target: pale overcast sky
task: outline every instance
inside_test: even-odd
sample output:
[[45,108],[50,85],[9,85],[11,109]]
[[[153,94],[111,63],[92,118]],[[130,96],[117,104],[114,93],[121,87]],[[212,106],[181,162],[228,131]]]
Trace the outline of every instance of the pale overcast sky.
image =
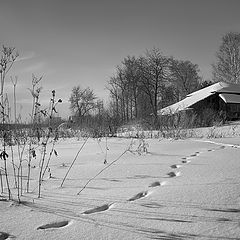
[[[211,79],[211,65],[215,59],[215,54],[221,42],[222,35],[230,31],[240,32],[240,0],[234,0],[120,0],[11,0],[0,0],[0,44],[16,47],[22,60],[17,62],[9,75],[18,76],[18,112],[21,104],[23,119],[26,119],[27,112],[30,108],[31,98],[30,94],[26,89],[30,86],[32,72],[38,76],[43,75],[43,101],[48,96],[53,88],[57,91],[57,95],[63,99],[65,103],[59,108],[59,112],[65,117],[69,114],[68,107],[68,100],[73,86],[91,87],[99,97],[105,99],[108,93],[105,89],[105,85],[114,72],[117,65],[128,55],[141,56],[146,50],[155,47],[160,49],[163,54],[180,59],[189,60],[199,65],[201,75],[206,79]],[[10,93],[12,88],[9,78],[8,85]]]

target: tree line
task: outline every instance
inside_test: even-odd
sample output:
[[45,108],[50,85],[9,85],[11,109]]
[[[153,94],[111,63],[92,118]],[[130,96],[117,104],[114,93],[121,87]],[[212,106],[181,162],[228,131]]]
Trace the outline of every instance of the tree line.
[[117,126],[134,121],[145,121],[157,128],[158,120],[157,110],[185,98],[190,93],[202,87],[202,79],[199,75],[199,69],[197,64],[194,64],[189,61],[180,60],[163,55],[159,49],[155,48],[146,51],[145,55],[139,57],[131,56],[127,56],[116,68],[115,74],[109,80],[106,87],[109,92],[109,99],[108,106],[104,108],[103,104],[99,100],[95,101],[97,98],[89,88],[81,90],[80,86],[73,88],[70,100],[70,107],[74,115],[80,120],[86,119],[86,116],[97,110],[97,114],[91,114],[99,117],[99,114],[104,114],[106,121],[106,118]]
[[240,34],[231,32],[224,35],[219,49],[216,53],[216,61],[212,66],[212,77],[211,81],[205,81],[199,74],[199,66],[188,60],[180,60],[173,57],[164,55],[157,47],[147,51],[144,55],[138,57],[134,56],[126,56],[116,68],[114,73],[107,82],[106,88],[109,92],[109,100],[108,104],[104,106],[103,102],[99,100],[90,88],[83,89],[79,86],[73,88],[70,99],[70,108],[77,121],[86,124],[90,122],[95,125],[95,121],[100,121],[102,124],[119,126],[131,122],[146,122],[154,128],[158,128],[159,122],[157,111],[162,108],[179,101],[185,98],[188,94],[219,81],[238,83],[240,82]]

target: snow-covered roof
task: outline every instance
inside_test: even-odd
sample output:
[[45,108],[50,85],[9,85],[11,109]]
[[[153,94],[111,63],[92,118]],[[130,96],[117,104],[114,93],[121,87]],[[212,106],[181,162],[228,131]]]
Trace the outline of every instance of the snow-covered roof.
[[[180,111],[188,110],[191,106],[200,101],[216,93],[221,94],[221,93],[225,93],[228,95],[223,95],[229,100],[228,102],[232,101],[234,99],[235,102],[238,103],[239,97],[228,96],[231,94],[235,94],[234,95],[240,94],[240,85],[238,84],[234,84],[222,82],[219,82],[212,85],[199,90],[192,93],[186,96],[186,98],[174,104],[159,110],[157,115],[167,115],[176,113]],[[228,100],[224,101],[227,102],[227,101]]]
[[240,95],[234,94],[224,93],[222,93],[218,95],[222,98],[225,103],[238,103],[239,105],[240,101]]

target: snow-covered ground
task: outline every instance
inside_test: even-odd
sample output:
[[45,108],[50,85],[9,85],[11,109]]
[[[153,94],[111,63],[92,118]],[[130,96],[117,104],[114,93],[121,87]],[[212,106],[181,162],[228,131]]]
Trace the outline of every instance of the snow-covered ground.
[[[37,181],[39,168],[37,163],[32,162],[36,167],[32,169],[30,193],[24,193],[22,199],[23,203],[19,205],[17,202],[0,201],[0,240],[17,238],[21,240],[40,239],[44,240],[49,239],[77,239],[112,239],[116,240],[153,239],[179,240],[186,239],[240,239],[240,137],[235,138],[207,139],[167,140],[149,139],[145,140],[148,153],[144,152],[142,147],[137,153],[137,148],[142,141],[137,139],[107,138],[107,165],[103,163],[106,156],[106,143],[104,137],[100,142],[95,139],[89,139],[75,162],[62,187],[60,187],[63,178],[84,140],[60,140],[56,146],[58,155],[52,158],[50,165],[51,179],[48,172],[43,183],[41,198],[37,198]],[[81,190],[86,183],[100,172],[100,174],[87,185],[85,189]],[[131,151],[126,151],[132,142]]]

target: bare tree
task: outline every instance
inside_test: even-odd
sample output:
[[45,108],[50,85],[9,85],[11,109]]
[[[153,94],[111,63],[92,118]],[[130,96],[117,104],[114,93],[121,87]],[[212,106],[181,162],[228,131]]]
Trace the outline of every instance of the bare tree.
[[111,77],[111,78],[108,82],[108,86],[106,86],[110,93],[110,105],[111,113],[112,117],[113,117],[119,120],[120,113],[119,109],[120,109],[119,105],[120,105],[119,87],[115,84],[115,77]]
[[158,109],[173,103],[184,97],[188,94],[200,88],[199,80],[201,79],[198,74],[198,66],[188,61],[180,61],[163,55],[158,48],[154,48],[151,50],[147,51],[145,55],[137,58],[128,56],[123,60],[121,65],[117,67],[115,74],[108,82],[107,88],[110,92],[111,101],[110,102],[111,111],[113,118],[120,120],[119,125],[133,120],[143,120],[148,123],[160,125],[157,113]]
[[96,105],[95,102],[96,98],[97,98],[92,90],[88,87],[84,89],[83,90],[80,86],[77,86],[73,87],[71,95],[69,100],[70,102],[70,108],[72,112],[73,112],[75,116],[80,117],[80,118],[85,116],[90,113],[90,111],[94,109]]
[[218,52],[216,54],[217,61],[216,62],[213,66],[213,77],[214,81],[222,81],[234,83],[240,83],[240,33],[228,32],[222,39],[222,43],[219,48]]
[[139,69],[138,60],[134,57],[132,57],[128,56],[128,57],[124,59],[123,64],[124,66],[125,78],[128,84],[129,100],[130,119],[137,119],[138,117],[138,98],[140,95],[140,73]]
[[116,116],[119,117],[121,122],[124,122],[129,120],[128,110],[129,98],[129,85],[125,77],[125,73],[123,68],[119,66],[117,68],[116,74],[113,78],[112,76],[109,82],[108,81],[109,86],[108,88],[110,91],[111,97],[114,103],[115,108]]
[[201,78],[198,74],[199,72],[198,65],[196,64],[191,63],[190,61],[186,61],[171,59],[170,69],[171,73],[171,75],[170,79],[175,89],[176,99],[178,101],[184,98],[190,93],[197,90],[199,87]]
[[16,102],[16,88],[18,79],[16,75],[14,80],[12,76],[11,75],[11,79],[13,86],[13,96],[14,110],[14,122],[16,125],[17,121],[17,117]]
[[143,57],[139,59],[140,64],[139,64],[141,75],[141,88],[145,93],[148,96],[151,110],[153,115],[153,117],[154,115],[156,122],[158,118],[157,111],[162,98],[163,98],[163,90],[167,80],[169,73],[169,60],[170,59],[165,56],[163,56],[159,49],[154,48],[150,51],[147,51],[146,55],[147,56],[143,58]]

